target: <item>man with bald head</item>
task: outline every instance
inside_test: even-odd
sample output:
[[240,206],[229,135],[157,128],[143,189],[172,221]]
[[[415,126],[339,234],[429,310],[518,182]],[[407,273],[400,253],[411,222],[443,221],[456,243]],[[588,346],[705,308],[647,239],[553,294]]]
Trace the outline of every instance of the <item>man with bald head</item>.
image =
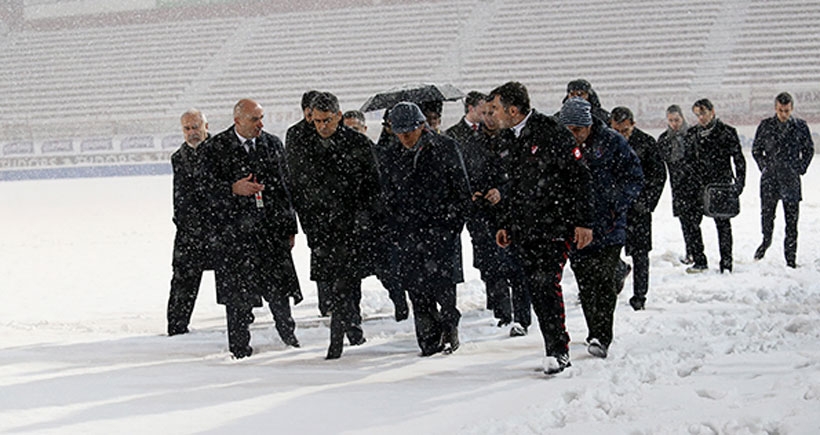
[[288,297],[294,297],[294,303],[299,303],[302,299],[291,253],[297,228],[296,219],[290,198],[289,182],[283,146],[279,138],[263,130],[264,109],[255,100],[243,99],[236,103],[234,110],[234,125],[215,136],[203,146],[206,164],[211,177],[211,190],[214,214],[217,222],[216,259],[217,302],[226,306],[229,349],[236,359],[251,356],[249,325],[255,320],[251,309],[262,305],[262,299],[268,302],[280,337],[287,346],[300,347],[294,333],[295,323],[292,317]]

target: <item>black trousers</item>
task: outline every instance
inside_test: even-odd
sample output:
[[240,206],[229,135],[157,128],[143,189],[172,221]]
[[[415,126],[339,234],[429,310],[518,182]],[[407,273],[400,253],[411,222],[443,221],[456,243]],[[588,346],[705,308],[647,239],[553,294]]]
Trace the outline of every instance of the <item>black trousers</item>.
[[592,339],[598,339],[605,348],[612,343],[614,317],[614,313],[617,301],[617,294],[619,278],[617,272],[619,268],[621,245],[615,245],[592,250],[583,250],[574,252],[571,258],[571,267],[578,283],[579,295],[588,330],[587,343]]
[[545,345],[545,354],[550,357],[568,353],[569,336],[565,324],[565,309],[561,284],[563,270],[567,260],[569,245],[564,241],[542,240],[521,240],[517,246],[517,250],[527,282],[533,309],[538,319],[540,329]]
[[638,298],[645,299],[648,292],[649,274],[649,255],[648,251],[638,251],[631,253],[633,264],[633,295]]
[[506,321],[514,321],[527,328],[532,324],[530,292],[527,287],[527,280],[518,257],[513,252],[509,252],[506,259],[509,263],[501,275],[486,279],[485,284],[487,289],[488,307],[492,309],[495,318]]
[[[704,251],[704,247],[700,225],[703,217],[701,214],[689,214],[680,216],[687,247],[691,249],[695,265],[707,266],[708,264]],[[715,224],[717,229],[720,257],[720,266],[726,268],[731,268],[733,263],[732,247],[733,243],[732,231],[730,219],[726,218],[714,218]]]
[[[232,353],[237,356],[249,356],[251,351],[249,326],[253,323],[255,317],[252,312],[253,306],[241,304],[239,305],[226,305],[226,314],[229,348]],[[282,341],[289,343],[295,341],[295,322],[292,316],[289,298],[277,296],[268,302],[274,321],[276,329]]]
[[457,330],[461,315],[456,305],[456,284],[449,278],[418,277],[414,280],[407,280],[408,295],[412,304],[417,342],[423,354],[433,354],[442,348],[442,335]]
[[[785,221],[784,255],[787,262],[794,263],[796,259],[797,242],[798,232],[799,202],[790,202],[782,201]],[[779,197],[771,195],[762,195],[761,202],[761,222],[763,238],[763,244],[767,247],[771,246],[777,202],[780,201]]]
[[[325,287],[328,311],[331,316],[331,329],[337,328],[341,328],[342,336],[347,335],[349,340],[353,343],[359,342],[363,336],[363,331],[361,326],[362,320],[360,307],[361,295],[361,278],[341,278],[331,282],[324,281],[317,282],[317,286],[321,285]],[[333,339],[333,331],[331,331],[331,342]]]
[[701,213],[686,213],[679,216],[683,233],[687,254],[691,254],[695,265],[704,266],[708,264],[707,259],[704,253],[704,248],[701,229],[700,227],[702,219]]
[[167,305],[167,333],[171,335],[187,332],[204,271],[212,269],[204,257],[204,247],[200,245],[184,243],[180,241],[179,233],[175,240],[173,265],[173,272],[169,297]]
[[[361,279],[339,279],[335,281],[316,281],[317,289],[318,302],[321,314],[326,315],[331,312],[334,304],[339,297],[337,293],[342,292],[348,297],[352,298],[355,309],[351,319],[354,325],[361,325],[362,320],[360,307],[361,299]],[[343,287],[343,290],[338,290],[339,285]]]
[[249,325],[253,322],[255,318],[252,312],[253,307],[249,306],[226,305],[226,315],[229,349],[231,353],[240,358],[250,356],[252,352],[250,344],[250,338]]

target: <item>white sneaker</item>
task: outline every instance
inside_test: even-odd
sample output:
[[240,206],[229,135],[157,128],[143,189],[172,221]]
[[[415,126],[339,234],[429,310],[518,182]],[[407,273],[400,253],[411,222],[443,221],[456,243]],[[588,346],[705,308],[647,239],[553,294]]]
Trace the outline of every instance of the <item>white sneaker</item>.
[[543,362],[543,370],[546,375],[553,375],[562,372],[566,368],[571,366],[568,353],[564,353],[556,356],[548,356],[544,357]]
[[603,346],[597,338],[594,338],[589,341],[587,351],[588,349],[588,353],[596,357],[604,359],[607,358],[608,354],[607,348]]

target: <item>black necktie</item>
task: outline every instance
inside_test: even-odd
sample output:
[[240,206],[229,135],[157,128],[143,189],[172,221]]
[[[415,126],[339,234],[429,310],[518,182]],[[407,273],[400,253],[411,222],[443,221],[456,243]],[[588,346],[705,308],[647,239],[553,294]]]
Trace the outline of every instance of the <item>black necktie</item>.
[[244,144],[247,149],[248,154],[251,159],[255,159],[256,155],[254,141],[250,139],[249,139],[244,142]]

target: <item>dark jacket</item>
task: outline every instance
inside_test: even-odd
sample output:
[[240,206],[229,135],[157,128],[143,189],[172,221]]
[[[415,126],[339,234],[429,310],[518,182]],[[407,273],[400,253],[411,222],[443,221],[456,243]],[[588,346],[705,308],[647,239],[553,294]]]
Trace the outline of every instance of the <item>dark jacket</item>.
[[198,149],[184,143],[170,156],[173,170],[173,221],[176,227],[175,250],[182,248],[183,252],[175,253],[173,262],[186,261],[185,255],[193,255],[202,259],[208,259],[209,255],[210,238],[214,235],[210,209],[209,192],[202,154]]
[[478,130],[473,130],[463,116],[457,123],[445,130],[443,134],[457,141],[462,148],[462,152],[465,143],[473,136],[478,134]]
[[582,155],[571,133],[554,118],[532,110],[519,137],[515,138],[511,130],[507,129],[503,133],[510,144],[510,149],[502,151],[503,158],[509,171],[509,188],[506,197],[502,197],[498,218],[499,229],[506,229],[513,243],[517,240],[573,240],[575,227],[592,228],[593,219],[592,175],[582,160]]
[[296,143],[300,141],[302,137],[310,133],[315,133],[315,129],[312,124],[309,124],[306,119],[302,118],[301,120],[294,124],[289,127],[286,132],[285,140],[286,148],[290,148],[292,144]]
[[582,146],[583,159],[590,169],[593,179],[592,185],[595,216],[593,226],[593,242],[584,250],[590,250],[609,246],[624,245],[626,240],[627,212],[640,193],[644,183],[644,179],[639,159],[621,135],[598,119],[594,119],[590,135]]
[[397,265],[402,279],[448,279],[455,283],[464,281],[461,260],[460,237],[470,200],[470,187],[458,145],[454,140],[425,128],[414,150],[408,150],[394,137],[381,141],[378,156],[384,208],[387,219],[387,236],[389,241],[398,247]]
[[699,212],[701,200],[698,183],[693,180],[694,174],[693,166],[695,156],[693,144],[685,138],[689,127],[684,125],[678,133],[667,128],[659,137],[657,143],[657,147],[668,172],[672,196],[673,216],[679,216],[688,212]]
[[758,126],[752,148],[752,154],[761,172],[760,187],[761,197],[769,196],[781,199],[786,202],[798,202],[802,200],[801,182],[800,177],[806,172],[814,154],[814,146],[809,129],[805,121],[792,117],[783,124],[775,116],[763,120]]
[[[692,181],[698,186],[698,192],[702,193],[705,187],[709,184],[715,183],[734,184],[736,193],[740,195],[745,185],[745,174],[746,166],[739,139],[736,130],[716,118],[707,126],[695,125],[688,130],[686,138],[692,143],[695,156]],[[702,209],[702,202],[699,207]],[[734,172],[732,167],[734,163]]]
[[471,134],[462,146],[463,156],[471,188],[474,192],[481,192],[482,196],[472,201],[468,218],[467,225],[472,240],[473,250],[473,266],[481,271],[482,279],[486,281],[500,278],[507,263],[505,251],[495,243],[495,234],[497,226],[494,217],[497,204],[493,205],[483,197],[490,190],[494,188],[499,190],[503,198],[508,178],[503,168],[500,153],[500,136],[492,135],[484,129],[483,126],[476,134]]
[[626,251],[628,255],[634,252],[649,252],[652,248],[652,213],[656,207],[662,193],[666,179],[666,170],[658,149],[655,139],[638,128],[634,128],[627,143],[639,159],[644,178],[644,185],[639,195],[630,208],[627,214],[627,226]]
[[365,268],[364,239],[374,237],[370,219],[379,193],[378,174],[369,139],[365,136],[341,124],[329,139],[322,139],[315,131],[304,134],[287,149],[287,159],[291,176],[294,205],[311,249],[311,279],[317,281],[332,281],[337,279],[364,276]]
[[[252,159],[244,149],[232,126],[201,145],[211,180],[212,203],[217,222],[217,302],[221,304],[248,304],[261,307],[261,297],[270,300],[275,297],[293,297],[297,304],[302,298],[289,246],[289,237],[297,233],[296,216],[291,204],[288,175],[283,146],[278,138],[263,131],[256,141],[256,158]],[[258,206],[255,198],[232,194],[232,184],[252,173],[258,182],[265,186],[262,196],[262,207]]]
[[[601,121],[608,126],[610,125],[611,117],[611,113],[602,107],[600,100],[595,90],[591,89],[588,92],[588,96],[587,100],[591,106],[591,113],[593,117]],[[570,98],[568,93],[562,101],[562,105]],[[553,115],[557,118],[559,118],[560,110]]]

